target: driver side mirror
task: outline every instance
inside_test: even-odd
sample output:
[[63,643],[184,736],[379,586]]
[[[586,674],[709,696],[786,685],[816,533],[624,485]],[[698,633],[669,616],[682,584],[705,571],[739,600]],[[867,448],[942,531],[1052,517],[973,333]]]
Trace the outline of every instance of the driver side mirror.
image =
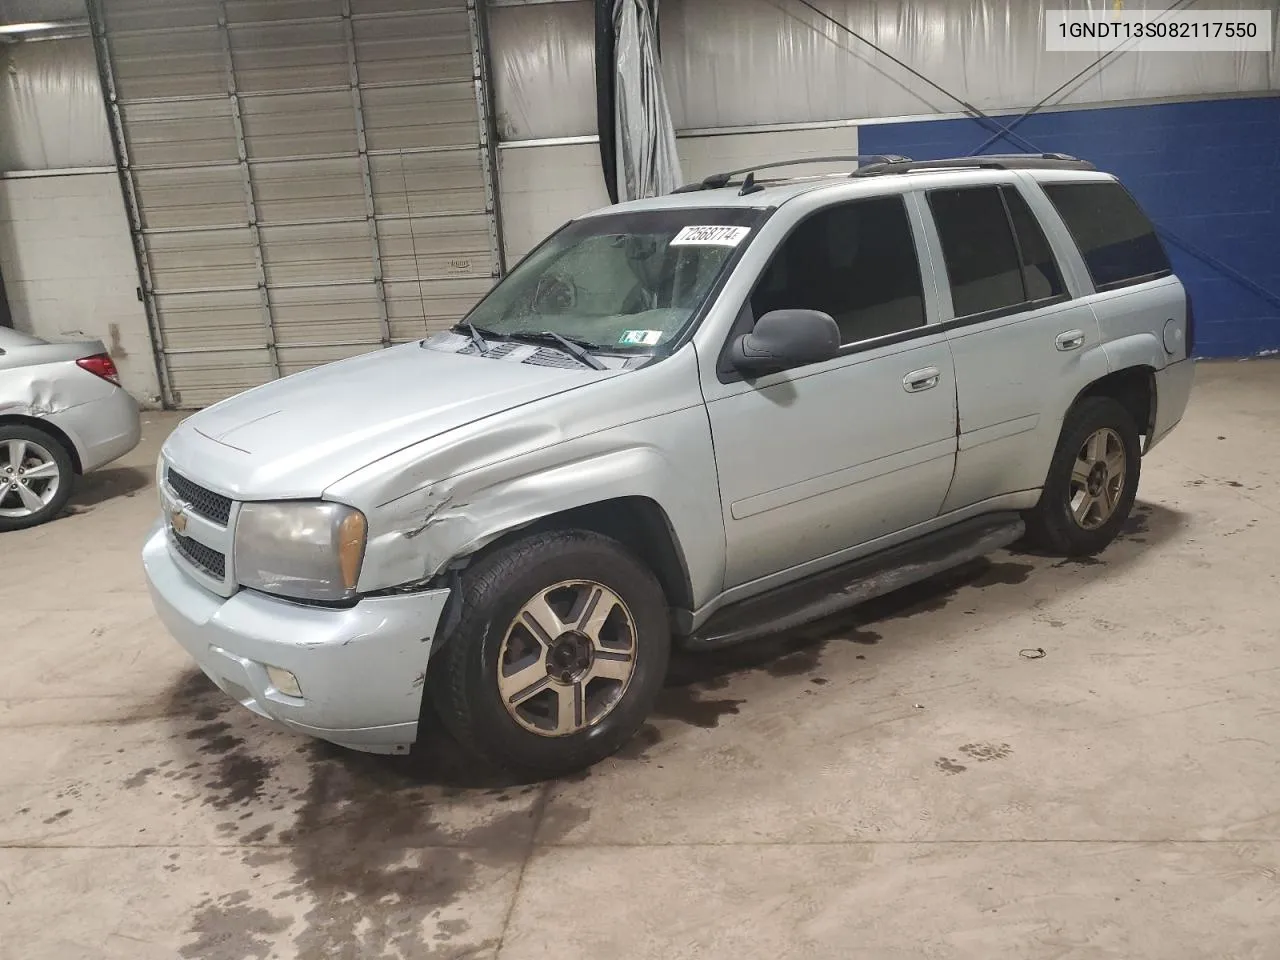
[[831,359],[838,355],[840,347],[840,331],[834,319],[826,313],[805,309],[770,311],[758,320],[753,331],[740,337],[732,344],[730,358],[734,367],[745,375],[764,375]]

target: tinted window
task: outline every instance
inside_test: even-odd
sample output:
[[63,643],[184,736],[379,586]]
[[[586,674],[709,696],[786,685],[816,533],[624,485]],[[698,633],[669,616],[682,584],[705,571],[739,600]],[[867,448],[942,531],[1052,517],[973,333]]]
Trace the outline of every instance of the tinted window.
[[1002,188],[1009,215],[1018,243],[1021,259],[1026,296],[1027,300],[1036,301],[1061,295],[1064,291],[1061,275],[1048,242],[1038,222],[1022,195],[1015,187]]
[[964,317],[1010,307],[1025,301],[1021,264],[999,187],[984,187],[934,191],[929,194],[929,201],[940,236],[956,317]]
[[756,318],[777,309],[814,309],[830,314],[840,327],[842,343],[849,344],[923,326],[925,319],[920,272],[912,233],[903,198],[894,196],[850,203],[824,210],[804,221],[780,247],[751,297],[751,309]]
[[1044,184],[1044,190],[1064,220],[1084,259],[1096,288],[1103,290],[1169,273],[1169,261],[1152,225],[1126,190],[1116,182]]

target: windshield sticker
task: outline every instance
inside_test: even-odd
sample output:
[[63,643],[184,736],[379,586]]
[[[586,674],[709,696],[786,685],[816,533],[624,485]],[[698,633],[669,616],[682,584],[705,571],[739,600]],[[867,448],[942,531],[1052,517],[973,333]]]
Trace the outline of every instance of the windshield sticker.
[[705,245],[735,247],[749,234],[751,228],[742,226],[687,226],[680,231],[669,245]]
[[655,346],[661,341],[663,334],[661,330],[626,330],[620,337],[618,343],[627,346]]

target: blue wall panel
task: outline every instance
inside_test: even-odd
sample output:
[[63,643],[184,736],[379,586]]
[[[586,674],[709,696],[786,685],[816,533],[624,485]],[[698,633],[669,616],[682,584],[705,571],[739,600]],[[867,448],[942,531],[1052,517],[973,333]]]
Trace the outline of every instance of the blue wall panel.
[[[1197,320],[1197,356],[1251,356],[1280,349],[1280,96],[1082,110],[1036,114],[1016,126],[1015,133],[1043,151],[1063,152],[1084,158],[1122,179],[1156,223],[1176,269],[1193,296]],[[895,153],[921,159],[970,155],[991,133],[973,119],[866,125],[859,130],[860,153]],[[983,152],[1021,152],[1026,148],[1017,142],[997,141]],[[1014,117],[995,118],[1006,126]]]

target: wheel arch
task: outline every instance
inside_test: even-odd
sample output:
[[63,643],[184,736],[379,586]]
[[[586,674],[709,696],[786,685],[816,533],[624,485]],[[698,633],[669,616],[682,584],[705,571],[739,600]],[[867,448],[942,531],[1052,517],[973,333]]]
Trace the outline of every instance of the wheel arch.
[[1107,396],[1122,404],[1132,417],[1145,443],[1149,443],[1155,427],[1156,417],[1157,391],[1154,367],[1147,364],[1136,364],[1109,373],[1089,384],[1079,392],[1067,410],[1074,409],[1084,399],[1095,396]]
[[64,448],[71,460],[75,473],[80,476],[83,472],[82,463],[79,449],[69,434],[49,420],[17,414],[0,414],[0,426],[9,425],[18,425],[38,430],[50,436],[59,442]]
[[528,522],[493,534],[464,559],[470,563],[529,536],[557,530],[578,529],[591,531],[617,541],[630,550],[655,574],[671,607],[688,610],[694,607],[692,582],[686,558],[670,519],[663,507],[649,496],[627,495],[592,502],[555,511]]

